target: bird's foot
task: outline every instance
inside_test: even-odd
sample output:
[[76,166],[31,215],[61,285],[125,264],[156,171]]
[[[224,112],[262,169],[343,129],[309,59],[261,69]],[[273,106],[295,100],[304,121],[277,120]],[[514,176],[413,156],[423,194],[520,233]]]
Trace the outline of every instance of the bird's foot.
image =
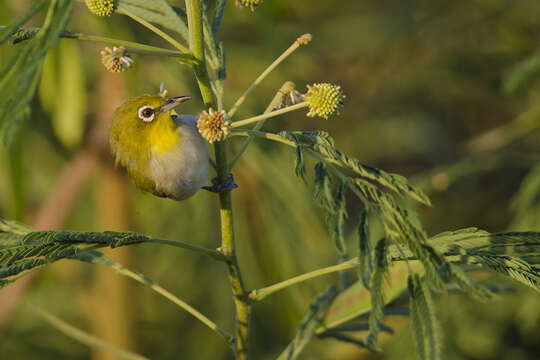
[[216,177],[211,180],[212,184],[212,186],[203,186],[202,189],[212,192],[216,193],[220,193],[233,190],[234,189],[238,187],[234,180],[233,174],[230,174],[228,178],[225,183],[221,184],[219,182],[218,178]]

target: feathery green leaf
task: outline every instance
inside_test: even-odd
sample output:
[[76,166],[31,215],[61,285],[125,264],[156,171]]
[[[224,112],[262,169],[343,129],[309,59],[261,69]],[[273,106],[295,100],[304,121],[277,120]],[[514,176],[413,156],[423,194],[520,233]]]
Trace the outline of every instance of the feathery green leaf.
[[323,320],[326,313],[337,293],[335,288],[331,287],[326,291],[315,298],[299,326],[299,328],[295,337],[279,357],[278,360],[294,360],[298,358],[306,346],[311,340],[315,334],[316,329]]
[[358,227],[358,256],[359,260],[358,273],[359,277],[366,288],[369,289],[369,281],[373,267],[373,261],[371,251],[371,247],[369,234],[368,219],[368,213],[365,209],[360,216],[360,221]]
[[370,331],[365,340],[366,346],[374,351],[380,351],[380,348],[377,343],[379,333],[381,329],[381,324],[383,324],[384,316],[383,307],[384,309],[384,299],[383,282],[388,269],[387,252],[387,240],[383,238],[378,241],[374,251],[374,258],[375,266],[373,270],[370,283],[371,303],[371,311],[369,317],[369,329]]

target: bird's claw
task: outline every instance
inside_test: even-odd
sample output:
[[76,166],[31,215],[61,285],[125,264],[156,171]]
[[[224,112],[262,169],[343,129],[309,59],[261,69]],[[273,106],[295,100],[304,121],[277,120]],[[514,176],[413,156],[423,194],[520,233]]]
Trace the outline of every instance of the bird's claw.
[[225,183],[221,184],[219,182],[218,178],[216,177],[211,180],[212,184],[212,186],[203,186],[202,189],[212,192],[216,193],[220,193],[233,190],[234,189],[238,187],[234,180],[233,174],[230,174],[228,178]]

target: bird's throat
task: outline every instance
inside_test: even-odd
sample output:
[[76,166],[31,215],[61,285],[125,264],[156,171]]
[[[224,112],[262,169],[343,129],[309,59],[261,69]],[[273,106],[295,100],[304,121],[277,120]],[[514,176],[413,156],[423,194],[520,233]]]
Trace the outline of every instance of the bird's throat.
[[177,147],[180,141],[180,135],[177,130],[174,122],[171,118],[170,121],[159,121],[154,125],[149,134],[149,140],[152,145],[151,148],[154,155],[162,155],[168,152]]

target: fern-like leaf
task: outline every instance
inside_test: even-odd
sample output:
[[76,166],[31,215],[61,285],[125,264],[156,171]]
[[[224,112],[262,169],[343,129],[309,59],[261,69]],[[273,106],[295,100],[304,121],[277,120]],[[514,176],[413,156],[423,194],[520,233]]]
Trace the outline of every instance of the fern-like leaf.
[[371,277],[373,267],[373,263],[371,251],[371,246],[369,234],[368,219],[368,212],[364,210],[360,216],[360,221],[358,227],[358,256],[359,262],[358,271],[358,275],[360,279],[366,288],[369,289],[369,280]]
[[[70,0],[59,0],[57,3],[51,1],[48,12],[48,17],[50,21],[45,23],[36,36],[18,47],[16,54],[6,67],[0,70],[0,130],[3,134],[6,142],[10,143],[18,130],[21,123],[31,115],[29,105],[34,96],[41,73],[44,59],[48,51],[57,45],[60,35],[63,31],[69,19],[74,2]],[[5,41],[17,27],[26,21],[23,15],[23,19],[16,20],[8,26],[9,34],[5,32],[0,35],[0,40]],[[32,9],[38,11],[39,7]]]
[[294,360],[298,358],[306,346],[311,340],[315,334],[316,329],[323,320],[326,313],[337,293],[335,288],[331,287],[326,291],[315,298],[299,326],[299,328],[295,337],[279,357],[278,360]]
[[401,195],[408,197],[426,205],[430,205],[429,198],[419,189],[409,184],[404,176],[388,173],[379,169],[365,165],[356,159],[346,154],[335,148],[334,142],[328,133],[322,131],[302,132],[292,132],[282,131],[279,135],[284,138],[295,142],[299,146],[303,145],[308,146],[314,151],[324,157],[326,161],[330,162],[344,168],[352,170],[361,177],[377,183]]
[[437,314],[436,315],[435,305],[430,291],[425,281],[424,281],[417,275],[412,275],[413,288],[411,294],[411,302],[415,302],[415,306],[418,312],[419,319],[422,325],[424,338],[425,359],[429,359],[438,360],[442,359],[441,351],[442,345],[442,332]]
[[387,270],[387,265],[388,265],[386,252],[387,250],[387,241],[384,237],[378,241],[378,242],[375,248],[375,256],[374,254],[375,265],[370,282],[371,304],[371,311],[369,317],[369,327],[370,331],[365,340],[366,346],[375,351],[381,351],[377,343],[378,337],[384,318],[384,298],[383,283]]

